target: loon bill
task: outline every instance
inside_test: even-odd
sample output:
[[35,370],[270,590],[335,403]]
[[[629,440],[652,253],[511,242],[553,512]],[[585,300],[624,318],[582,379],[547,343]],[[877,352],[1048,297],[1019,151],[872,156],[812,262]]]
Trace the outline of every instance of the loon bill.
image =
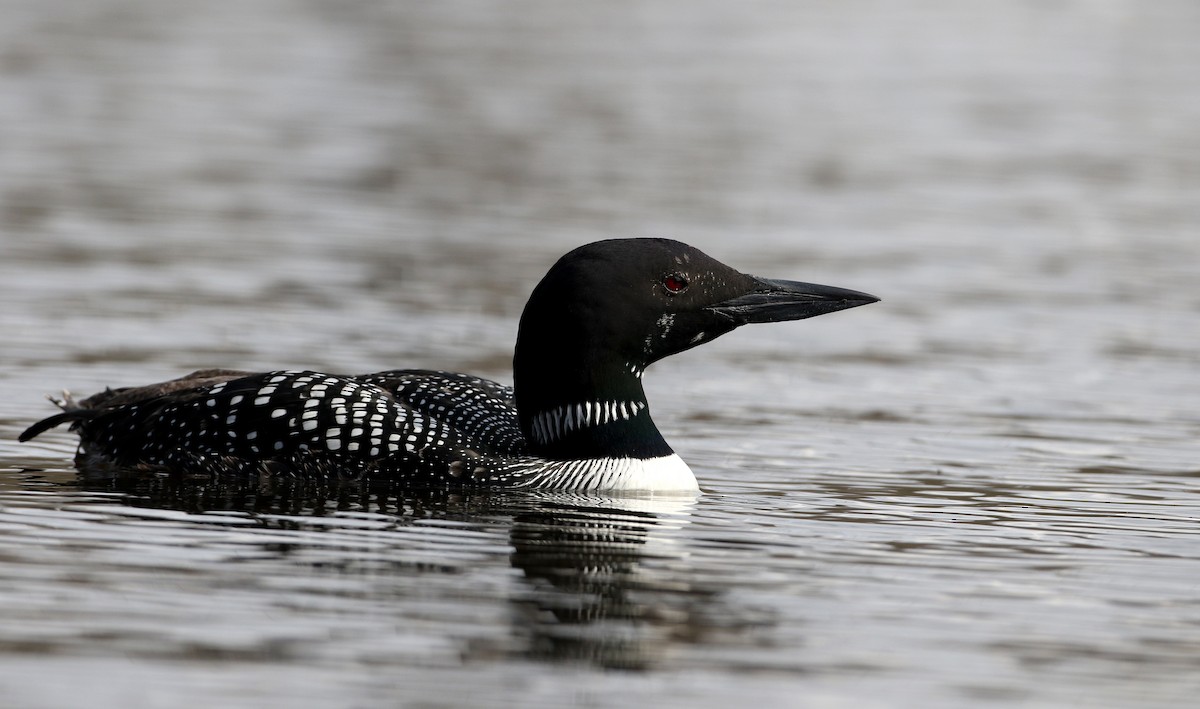
[[350,376],[304,371],[246,372],[211,368],[151,386],[110,389],[75,403],[68,395],[59,405],[64,411],[32,425],[19,438],[23,442],[66,422],[81,437],[75,464],[82,469],[123,469],[211,474],[243,473],[382,478],[422,487],[487,486],[518,488],[623,491],[696,491],[696,479],[653,424],[641,380],[644,369],[655,361],[712,340],[745,324],[797,320],[877,302],[878,298],[861,292],[815,284],[760,278],[740,273],[687,244],[665,239],[614,239],[581,246],[562,257],[536,286],[521,316],[513,363],[514,387],[463,374],[423,370],[396,370]]

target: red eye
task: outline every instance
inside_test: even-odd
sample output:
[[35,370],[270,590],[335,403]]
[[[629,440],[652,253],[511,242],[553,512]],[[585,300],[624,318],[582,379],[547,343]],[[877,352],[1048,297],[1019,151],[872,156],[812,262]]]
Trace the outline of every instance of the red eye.
[[670,274],[663,279],[662,284],[669,294],[676,294],[681,293],[686,290],[689,284],[687,278],[681,274]]

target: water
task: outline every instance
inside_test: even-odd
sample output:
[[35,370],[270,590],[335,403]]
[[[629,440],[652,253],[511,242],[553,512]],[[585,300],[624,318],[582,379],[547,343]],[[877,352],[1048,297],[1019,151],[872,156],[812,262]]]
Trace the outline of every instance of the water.
[[[102,0],[77,5],[7,2],[0,32],[0,690],[3,706],[413,706],[1191,706],[1200,687],[1200,377],[1200,131],[1200,9],[1182,2],[772,3],[652,2],[579,4],[213,2],[202,5]],[[882,295],[883,303],[802,323],[748,328],[651,368],[646,383],[657,423],[701,479],[701,497],[634,499],[548,495],[413,496],[400,489],[83,480],[70,469],[73,440],[62,432],[17,445],[15,435],[51,410],[42,395],[153,381],[204,366],[362,370],[441,366],[506,380],[517,316],[533,283],[559,254],[590,239],[636,235],[676,236],[750,273],[830,283]]]

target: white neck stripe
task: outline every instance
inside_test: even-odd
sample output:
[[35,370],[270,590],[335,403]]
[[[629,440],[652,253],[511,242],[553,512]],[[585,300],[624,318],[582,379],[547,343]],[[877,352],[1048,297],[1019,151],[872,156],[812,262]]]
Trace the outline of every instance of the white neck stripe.
[[620,420],[630,420],[648,407],[644,401],[612,401],[592,401],[562,406],[536,414],[532,421],[533,436],[539,444],[546,444],[561,438],[571,431],[586,427],[606,424]]

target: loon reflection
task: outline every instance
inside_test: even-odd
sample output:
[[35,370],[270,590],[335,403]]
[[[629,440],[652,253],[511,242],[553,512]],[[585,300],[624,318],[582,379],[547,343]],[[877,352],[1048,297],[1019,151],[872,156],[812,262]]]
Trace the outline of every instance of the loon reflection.
[[[240,512],[259,517],[268,529],[338,530],[337,525],[312,526],[315,517],[335,517],[341,513],[371,513],[391,516],[401,530],[435,518],[491,529],[507,526],[508,552],[498,543],[494,560],[520,570],[519,580],[508,593],[510,626],[504,646],[463,647],[463,656],[504,654],[547,662],[576,662],[616,669],[638,670],[655,667],[675,644],[700,642],[716,627],[726,634],[746,615],[728,607],[721,591],[694,580],[679,530],[688,525],[697,502],[696,496],[614,497],[584,493],[412,492],[401,485],[358,482],[328,482],[268,477],[216,484],[174,476],[157,477],[94,478],[84,484],[91,491],[121,492],[125,505],[192,512]],[[465,572],[460,558],[438,565],[424,564],[393,568],[389,572],[410,575]],[[274,539],[262,547],[281,556],[303,555],[304,540],[291,544]],[[355,549],[346,549],[344,565],[334,565],[340,573],[356,574]],[[377,541],[401,545],[412,538],[381,535]]]
[[695,498],[620,499],[595,497],[561,498],[541,501],[534,509],[516,514],[511,532],[513,566],[522,570],[528,585],[513,601],[513,629],[529,634],[528,654],[541,660],[590,662],[608,668],[644,669],[653,665],[672,641],[695,635],[697,608],[718,602],[716,591],[705,592],[687,580],[685,553],[672,533],[687,523]]

